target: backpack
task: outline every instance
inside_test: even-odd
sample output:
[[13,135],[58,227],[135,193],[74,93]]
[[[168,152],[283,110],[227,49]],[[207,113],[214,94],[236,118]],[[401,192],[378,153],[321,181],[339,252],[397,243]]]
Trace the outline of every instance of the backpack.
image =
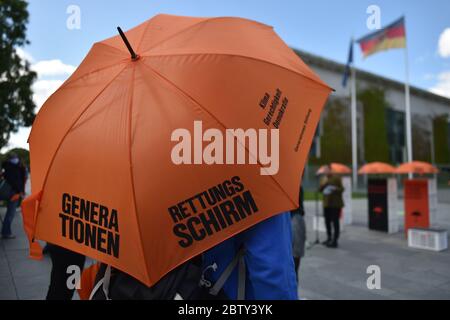
[[10,185],[6,180],[5,178],[0,178],[0,200],[6,201],[11,199],[11,198],[15,193],[11,186]]
[[210,268],[217,269],[217,265],[208,266],[204,271],[201,266],[201,256],[198,256],[181,265],[167,274],[154,285],[149,287],[127,274],[108,265],[102,264],[97,274],[94,287],[89,298],[91,300],[228,300],[222,288],[236,266],[239,264],[238,289],[238,300],[243,300],[245,297],[245,280],[246,270],[244,257],[245,251],[242,247],[234,258],[226,268],[222,274],[214,284],[205,279],[204,275]]

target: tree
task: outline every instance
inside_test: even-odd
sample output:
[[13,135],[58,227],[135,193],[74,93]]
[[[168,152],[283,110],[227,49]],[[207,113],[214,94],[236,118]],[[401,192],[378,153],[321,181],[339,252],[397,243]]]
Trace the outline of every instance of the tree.
[[362,102],[364,110],[364,134],[365,156],[365,162],[373,162],[377,161],[382,162],[390,162],[388,138],[386,118],[386,110],[389,106],[389,105],[385,98],[385,94],[383,90],[379,88],[368,88],[358,93],[358,100]]
[[433,135],[435,150],[435,162],[438,164],[446,164],[450,163],[450,147],[449,136],[450,138],[449,132],[448,115],[441,115],[435,117],[433,121],[433,125],[434,131],[433,129],[434,137]]
[[11,133],[16,132],[22,126],[28,127],[32,125],[35,115],[34,111],[35,105],[32,98],[33,94],[31,87],[37,76],[36,73],[30,70],[30,66],[28,61],[22,59],[16,49],[30,43],[26,37],[26,25],[28,21],[29,14],[27,9],[28,5],[26,1],[22,0],[0,0],[0,149],[7,144]]
[[346,111],[348,108],[348,104],[346,100],[333,99],[335,100],[330,100],[326,107],[326,115],[323,120],[323,135],[321,140],[322,148],[322,153],[321,164],[328,164],[333,162],[337,162],[347,164],[352,162],[351,153],[351,127],[350,119]]

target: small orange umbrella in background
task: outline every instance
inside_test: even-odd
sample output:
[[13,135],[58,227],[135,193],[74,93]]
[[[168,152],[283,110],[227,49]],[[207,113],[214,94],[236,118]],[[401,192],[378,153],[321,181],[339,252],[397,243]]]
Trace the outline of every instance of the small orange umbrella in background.
[[[117,36],[95,44],[75,73],[49,98],[36,117],[29,140],[30,147],[32,194],[23,204],[24,227],[34,250],[36,245],[34,239],[43,240],[69,249],[110,265],[131,275],[147,285],[153,285],[167,273],[191,258],[262,221],[275,215],[298,207],[298,195],[301,176],[322,110],[331,90],[276,34],[271,27],[249,20],[237,18],[200,18],[159,15],[131,30],[123,37]],[[260,151],[270,147],[272,151],[279,149],[279,161],[272,155],[272,172],[268,168],[268,154]],[[226,154],[229,142],[241,152]],[[243,155],[246,160],[244,164],[236,163]]]
[[328,166],[329,165],[324,165],[322,166],[317,170],[316,175],[320,175],[327,174],[330,168],[332,174],[341,174],[343,175],[352,173],[352,170],[347,166],[343,164],[337,163],[332,163]]
[[395,174],[396,170],[397,169],[393,166],[389,164],[381,162],[372,162],[374,163],[369,163],[361,167],[359,171],[358,170],[358,174],[362,175],[365,174]]
[[439,171],[436,167],[431,164],[426,162],[414,161],[413,162],[405,163],[399,166],[395,171],[395,173],[400,174],[410,174],[410,173],[423,175],[421,174],[435,174],[439,173]]

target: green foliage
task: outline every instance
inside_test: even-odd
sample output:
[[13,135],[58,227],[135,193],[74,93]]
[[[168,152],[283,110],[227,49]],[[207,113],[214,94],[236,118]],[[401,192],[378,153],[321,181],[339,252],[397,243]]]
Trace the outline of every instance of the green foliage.
[[21,59],[17,52],[16,48],[28,44],[26,37],[26,26],[28,19],[27,2],[23,0],[0,0],[0,148],[6,145],[12,132],[17,132],[18,128],[22,126],[31,126],[35,115],[34,113],[35,105],[32,99],[33,94],[31,87],[37,76],[35,72],[31,71],[28,62]]
[[413,121],[412,124],[412,132],[413,150],[413,154],[414,160],[418,161],[431,162],[431,149],[429,137],[429,133],[422,127],[417,122]]
[[436,163],[441,164],[446,164],[450,163],[449,139],[448,126],[449,128],[448,119],[448,115],[443,115],[435,118],[433,122],[433,135],[435,150],[435,159]]
[[334,162],[343,163],[351,163],[352,160],[351,155],[351,131],[349,118],[347,116],[346,118],[348,106],[340,100],[334,100],[328,103],[326,107],[327,112],[326,116],[323,120],[323,134],[321,140],[321,150],[322,152],[320,162],[322,164]]
[[388,137],[387,139],[386,109],[389,106],[385,98],[384,90],[376,88],[368,88],[358,93],[358,100],[363,104],[364,112],[364,135],[365,157],[365,162],[373,162],[377,161],[384,162],[390,162],[389,152]]
[[[305,190],[304,193],[304,201],[314,201],[316,200],[321,201],[323,200],[323,196],[322,193],[317,192],[317,194],[315,191],[311,191]],[[367,198],[367,195],[365,193],[357,192],[353,192],[352,194],[352,198],[355,199],[363,199]]]

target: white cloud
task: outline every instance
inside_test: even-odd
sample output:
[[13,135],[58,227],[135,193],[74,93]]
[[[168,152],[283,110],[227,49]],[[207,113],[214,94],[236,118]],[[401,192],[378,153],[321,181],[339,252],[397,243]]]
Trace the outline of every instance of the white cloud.
[[15,148],[19,148],[28,149],[28,147],[27,140],[31,131],[31,130],[30,126],[29,128],[21,127],[18,132],[11,135],[8,145],[1,151],[4,152]]
[[[37,107],[35,111],[37,113],[48,98],[63,84],[64,80],[39,80],[34,83],[32,87],[33,93],[33,100]],[[11,134],[10,139],[8,145],[1,150],[1,152],[5,152],[8,150],[15,148],[19,148],[28,149],[28,145],[27,141],[32,128],[21,127],[17,133]]]
[[[44,60],[35,62],[35,61],[31,54],[20,48],[16,48],[17,52],[20,57],[30,62],[32,71],[33,69],[38,75],[38,80],[32,85],[33,95],[33,100],[37,107],[35,111],[37,113],[45,102],[63,83],[76,69],[74,66],[63,63],[62,61],[57,59],[53,60]],[[27,141],[31,128],[20,128],[18,132],[11,135],[10,140],[7,146],[0,151],[4,152],[17,147],[28,149]]]
[[33,84],[32,88],[34,93],[33,95],[33,99],[37,107],[36,113],[40,109],[45,102],[50,96],[52,94],[62,85],[64,81],[62,80],[38,80]]
[[76,67],[68,64],[63,63],[62,61],[58,59],[37,61],[37,63],[34,58],[30,53],[19,47],[16,50],[17,54],[23,59],[28,61],[31,65],[32,70],[38,73],[38,78],[49,77],[66,77],[71,75],[75,71]]
[[440,73],[437,78],[438,78],[438,82],[435,86],[430,89],[433,93],[444,96],[450,98],[450,71],[446,71],[441,73]]
[[28,52],[21,48],[16,48],[16,52],[21,59],[26,60],[31,63],[35,62],[34,61],[34,59],[31,54],[28,53]]
[[32,63],[31,68],[33,70],[38,74],[38,80],[32,85],[33,95],[33,99],[37,107],[37,113],[47,99],[56,91],[71,74],[75,71],[76,67],[63,63],[60,59],[35,61],[31,54],[20,48],[17,48],[17,51],[20,56]]
[[31,69],[38,73],[39,77],[46,77],[69,76],[74,72],[76,68],[71,65],[65,64],[60,60],[48,60],[40,61],[32,65]]
[[441,57],[445,58],[449,58],[450,56],[450,28],[446,28],[442,33],[440,36],[438,48],[438,51]]

